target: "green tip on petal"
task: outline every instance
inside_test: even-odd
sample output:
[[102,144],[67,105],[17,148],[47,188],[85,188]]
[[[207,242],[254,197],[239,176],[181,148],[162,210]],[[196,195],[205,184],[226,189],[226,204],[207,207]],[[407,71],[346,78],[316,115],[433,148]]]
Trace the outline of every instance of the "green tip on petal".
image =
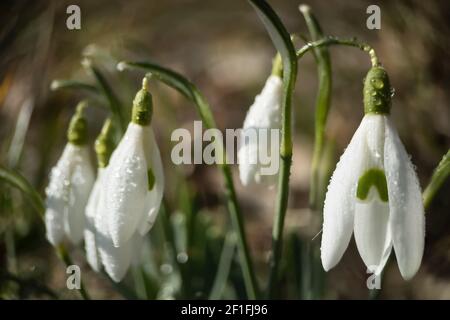
[[83,145],[87,144],[88,132],[87,124],[87,120],[84,114],[84,109],[87,107],[87,103],[84,101],[82,101],[77,105],[75,114],[72,116],[67,133],[67,138],[69,142],[75,145]]
[[273,57],[272,64],[272,70],[271,74],[277,76],[281,78],[283,75],[283,67],[281,55],[278,52],[274,58]]
[[108,118],[105,122],[100,133],[95,142],[95,150],[97,155],[98,165],[101,168],[105,168],[108,164],[112,153],[115,147],[114,138],[114,128],[111,119]]
[[138,91],[135,97],[133,102],[132,115],[132,122],[142,126],[146,126],[150,124],[152,118],[153,108],[152,97],[148,90],[148,78],[144,77],[142,85],[142,89]]
[[388,202],[388,193],[386,177],[384,171],[377,168],[373,168],[368,170],[362,175],[358,181],[357,189],[356,194],[357,198],[364,201],[367,197],[372,186],[373,186],[377,189],[380,199],[384,202]]
[[391,99],[393,90],[391,87],[388,75],[384,68],[380,66],[375,66],[370,69],[365,79],[363,92],[364,96],[364,106],[365,114],[389,114],[391,105]]
[[148,168],[148,189],[149,191],[153,190],[155,183],[155,177],[153,173],[153,170],[150,168]]

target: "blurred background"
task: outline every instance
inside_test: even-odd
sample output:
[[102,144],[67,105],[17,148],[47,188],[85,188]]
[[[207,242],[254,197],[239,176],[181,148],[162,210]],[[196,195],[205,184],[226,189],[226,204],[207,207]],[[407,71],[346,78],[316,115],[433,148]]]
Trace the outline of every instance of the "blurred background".
[[[82,57],[89,57],[104,75],[123,105],[128,109],[144,75],[139,71],[117,72],[115,66],[120,60],[144,60],[158,63],[182,73],[198,86],[212,106],[217,123],[221,129],[242,127],[246,112],[270,73],[274,48],[263,26],[251,6],[245,0],[203,1],[198,0],[138,1],[99,0],[95,1],[1,1],[0,9],[0,163],[21,172],[43,196],[51,167],[56,163],[66,142],[65,129],[79,99],[88,98],[92,107],[88,109],[91,143],[95,139],[107,114],[106,102],[83,90],[49,90],[52,79],[74,79],[95,84],[95,79],[81,65]],[[245,298],[239,263],[232,245],[223,246],[230,228],[221,175],[215,166],[175,166],[170,159],[170,133],[179,126],[192,130],[194,120],[199,120],[192,104],[176,92],[154,80],[151,85],[155,108],[153,122],[165,166],[167,185],[165,195],[167,224],[159,217],[144,250],[141,270],[132,270],[122,284],[115,285],[104,275],[93,272],[85,261],[82,246],[69,249],[82,271],[83,280],[93,298]],[[450,1],[365,1],[308,1],[326,34],[347,38],[355,37],[372,45],[389,73],[395,92],[391,113],[402,140],[416,165],[422,188],[429,182],[433,169],[450,147],[450,22]],[[308,54],[300,61],[294,101],[295,123],[294,156],[290,185],[290,201],[286,221],[280,298],[366,299],[373,296],[366,287],[366,270],[353,241],[338,266],[325,275],[317,256],[320,243],[321,215],[308,210],[310,170],[314,132],[314,109],[317,85],[317,71],[313,56]],[[21,298],[78,298],[76,293],[66,289],[66,270],[46,240],[44,226],[28,201],[18,192],[0,181],[0,297],[8,299]],[[393,254],[383,276],[382,289],[375,297],[383,299],[450,299],[450,185],[448,181],[427,211],[425,252],[421,269],[411,281],[403,282]],[[357,49],[335,46],[330,49],[333,72],[333,95],[327,130],[327,145],[322,168],[324,189],[337,160],[349,142],[363,115],[362,80],[371,64],[368,57]],[[233,166],[238,197],[243,210],[252,255],[261,286],[266,285],[276,189],[262,187],[243,188],[238,178],[237,166]],[[299,1],[269,1],[290,32],[308,36],[306,25],[298,9]],[[366,9],[372,3],[381,7],[381,30],[368,30]],[[66,7],[76,3],[81,9],[81,30],[68,30]],[[224,280],[216,276],[220,264],[220,274],[227,275]]]

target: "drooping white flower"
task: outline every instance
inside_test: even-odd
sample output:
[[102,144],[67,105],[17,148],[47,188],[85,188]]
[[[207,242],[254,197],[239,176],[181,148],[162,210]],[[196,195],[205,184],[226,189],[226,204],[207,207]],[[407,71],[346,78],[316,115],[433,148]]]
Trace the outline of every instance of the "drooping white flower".
[[[270,184],[276,181],[277,174],[263,174],[262,169],[266,164],[261,164],[260,149],[264,148],[265,154],[271,157],[273,140],[271,141],[270,129],[281,129],[281,113],[282,81],[280,76],[272,74],[267,80],[261,93],[257,95],[246,116],[241,134],[241,141],[238,153],[240,179],[243,185],[248,185],[252,183],[261,183]],[[260,139],[260,133],[266,135],[268,139]]]
[[323,267],[327,271],[337,264],[346,250],[353,231],[359,253],[369,270],[378,274],[382,271],[393,247],[396,255],[400,271],[404,279],[410,279],[419,269],[423,253],[425,230],[424,211],[420,186],[413,166],[388,115],[390,106],[391,90],[386,72],[380,67],[373,67],[367,75],[364,88],[365,116],[337,165],[329,184],[324,206],[324,217],[321,253]]
[[152,226],[160,207],[162,199],[164,186],[164,180],[162,164],[159,149],[157,145],[150,125],[152,108],[151,96],[146,88],[146,80],[142,89],[138,92],[134,101],[132,120],[128,127],[124,136],[113,153],[108,168],[105,183],[105,194],[107,213],[106,219],[108,231],[115,247],[120,247],[127,244],[137,232],[142,236],[146,234]]
[[77,109],[76,113],[72,119],[68,132],[68,143],[65,148],[61,157],[51,172],[49,180],[49,184],[46,190],[46,206],[45,219],[47,235],[48,240],[55,246],[61,243],[65,235],[75,244],[79,243],[83,237],[83,231],[85,227],[85,219],[84,212],[94,180],[94,172],[89,157],[89,151],[86,144],[87,134],[87,130],[86,121],[82,114],[85,104],[80,104]]

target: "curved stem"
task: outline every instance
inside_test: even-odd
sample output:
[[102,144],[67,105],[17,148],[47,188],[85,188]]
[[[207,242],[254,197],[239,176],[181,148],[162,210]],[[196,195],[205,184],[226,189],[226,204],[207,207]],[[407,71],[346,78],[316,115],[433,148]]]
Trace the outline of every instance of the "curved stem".
[[374,49],[369,45],[365,43],[357,41],[355,38],[349,39],[340,39],[336,37],[326,37],[319,40],[309,43],[305,45],[296,52],[298,60],[307,52],[312,50],[323,46],[338,45],[348,46],[357,48],[369,54],[372,66],[379,66],[380,64],[378,58]]

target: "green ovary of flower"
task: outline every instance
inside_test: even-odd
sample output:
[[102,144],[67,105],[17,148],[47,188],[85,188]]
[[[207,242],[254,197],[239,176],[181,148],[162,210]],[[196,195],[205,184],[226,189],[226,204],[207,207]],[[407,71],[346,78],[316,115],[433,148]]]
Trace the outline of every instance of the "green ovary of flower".
[[358,199],[362,200],[366,199],[372,186],[373,186],[377,189],[380,199],[384,202],[388,202],[388,192],[386,178],[384,171],[377,168],[373,168],[368,170],[359,178],[357,188],[356,195]]

